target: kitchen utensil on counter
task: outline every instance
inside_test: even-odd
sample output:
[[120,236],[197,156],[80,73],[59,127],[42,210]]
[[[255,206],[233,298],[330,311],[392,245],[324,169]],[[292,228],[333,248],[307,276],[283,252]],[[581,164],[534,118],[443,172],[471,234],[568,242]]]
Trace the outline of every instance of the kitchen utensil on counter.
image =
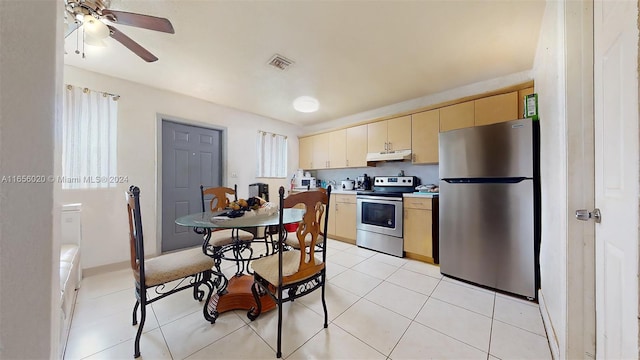
[[341,184],[342,190],[354,190],[355,186],[355,181],[348,178],[345,180],[341,181]]
[[434,184],[423,184],[425,185],[420,185],[415,188],[415,189],[417,192],[426,193],[433,193],[438,192],[438,186]]
[[362,186],[363,188],[363,190],[371,190],[372,182],[371,183],[371,178],[366,174],[364,174],[364,178]]
[[371,178],[365,174],[362,176],[357,176],[355,185],[356,183],[355,189],[360,191],[371,190]]

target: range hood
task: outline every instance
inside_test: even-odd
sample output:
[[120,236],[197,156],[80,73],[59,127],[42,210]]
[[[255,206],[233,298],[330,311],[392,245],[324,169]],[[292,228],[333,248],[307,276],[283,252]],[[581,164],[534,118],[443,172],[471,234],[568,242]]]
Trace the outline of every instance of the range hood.
[[411,150],[397,150],[397,151],[378,153],[380,152],[374,153],[367,153],[366,160],[367,162],[388,161],[400,161],[407,160],[411,159]]

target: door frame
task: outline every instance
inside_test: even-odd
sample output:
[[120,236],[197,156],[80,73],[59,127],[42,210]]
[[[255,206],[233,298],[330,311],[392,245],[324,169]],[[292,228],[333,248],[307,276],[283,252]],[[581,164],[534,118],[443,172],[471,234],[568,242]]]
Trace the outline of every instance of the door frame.
[[222,152],[221,156],[222,166],[222,183],[226,185],[227,181],[228,163],[227,158],[228,154],[227,127],[212,124],[159,113],[156,116],[156,177],[155,185],[156,191],[156,207],[155,211],[156,225],[156,249],[159,256],[162,248],[162,187],[162,144],[162,121],[168,121],[189,126],[194,126],[219,131],[221,132],[221,146]]
[[571,184],[567,189],[567,285],[566,310],[567,332],[565,353],[567,358],[595,358],[596,309],[595,302],[595,222],[578,221],[573,215],[575,210],[585,208],[590,210],[595,207],[595,183],[594,94],[594,55],[593,42],[594,36],[593,13],[593,1],[579,2],[565,1],[565,36],[566,56],[565,61],[566,77],[565,88],[567,157],[567,184]]

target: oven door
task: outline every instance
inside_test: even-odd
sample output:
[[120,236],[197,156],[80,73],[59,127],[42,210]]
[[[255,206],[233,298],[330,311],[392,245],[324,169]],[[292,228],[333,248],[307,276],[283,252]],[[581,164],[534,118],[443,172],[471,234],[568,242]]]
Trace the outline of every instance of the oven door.
[[403,217],[402,198],[377,197],[375,196],[363,195],[365,196],[357,196],[357,229],[360,230],[373,232],[402,238],[403,234]]

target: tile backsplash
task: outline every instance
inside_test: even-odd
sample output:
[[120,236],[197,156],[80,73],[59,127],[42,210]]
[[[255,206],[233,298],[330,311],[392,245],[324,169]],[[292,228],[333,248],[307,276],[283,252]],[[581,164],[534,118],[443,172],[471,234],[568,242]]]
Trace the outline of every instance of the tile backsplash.
[[439,179],[438,164],[430,165],[414,165],[408,161],[396,161],[392,162],[379,162],[376,167],[368,167],[341,169],[311,170],[310,173],[318,179],[326,181],[335,180],[338,184],[347,178],[355,180],[357,176],[361,176],[366,173],[370,177],[379,176],[394,176],[403,171],[406,176],[416,176],[421,180],[421,184],[437,184]]

